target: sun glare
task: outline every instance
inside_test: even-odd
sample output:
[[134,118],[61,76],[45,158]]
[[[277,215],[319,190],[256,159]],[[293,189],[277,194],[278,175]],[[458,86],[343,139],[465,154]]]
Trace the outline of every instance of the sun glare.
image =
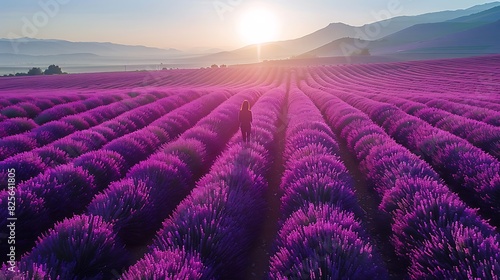
[[262,8],[253,8],[255,9],[248,10],[242,15],[239,28],[240,35],[242,40],[247,44],[259,44],[275,40],[277,35],[278,29],[278,23],[274,14],[270,10]]

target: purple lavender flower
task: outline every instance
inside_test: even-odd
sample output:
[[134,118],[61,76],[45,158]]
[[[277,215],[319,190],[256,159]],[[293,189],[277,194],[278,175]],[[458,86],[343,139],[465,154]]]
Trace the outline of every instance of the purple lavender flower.
[[[49,228],[51,224],[52,220],[50,219],[48,210],[44,204],[44,199],[40,197],[28,190],[17,189],[15,195],[15,199],[16,207],[15,216],[18,220],[15,222],[16,234],[16,253],[18,257],[30,249],[35,245],[35,241],[39,236],[40,233]],[[7,220],[11,216],[8,210],[7,204],[9,193],[5,190],[0,192],[0,203],[3,207],[0,208],[0,225],[2,228],[2,232],[7,233],[6,230],[8,230],[7,225],[11,222]],[[6,242],[0,242],[0,249],[4,252],[9,252],[10,245]],[[3,262],[7,261],[6,257],[7,253],[1,256],[0,261]]]
[[[0,162],[0,178],[3,182],[7,182],[8,169],[14,168],[16,170],[23,171],[16,173],[16,181],[21,182],[30,179],[37,175],[48,167],[42,158],[35,153],[28,152],[17,155],[2,162]],[[6,187],[3,183],[2,185]]]
[[37,146],[36,140],[28,136],[24,135],[16,135],[8,137],[0,140],[0,160],[4,160],[10,157],[19,153],[29,151],[33,149]]
[[141,279],[210,279],[215,278],[214,273],[210,268],[204,265],[200,257],[195,254],[186,252],[178,249],[173,249],[175,250],[163,251],[154,250],[151,254],[146,254],[141,260],[131,267],[129,269],[120,279],[126,280]]
[[302,279],[306,278],[317,279],[339,279],[346,276],[353,279],[386,279],[387,277],[384,272],[376,263],[373,256],[372,247],[361,239],[359,235],[350,230],[343,229],[341,225],[324,221],[318,221],[315,223],[304,226],[300,226],[286,238],[286,247],[281,247],[275,255],[271,258],[270,265],[270,279],[289,279],[293,278]]
[[4,137],[22,133],[28,131],[37,127],[38,126],[33,120],[26,118],[12,118],[1,122],[0,125],[0,137],[2,138]]
[[150,240],[156,231],[160,228],[162,220],[155,208],[162,205],[153,204],[153,199],[150,195],[150,190],[143,181],[135,182],[131,179],[127,179],[121,181],[112,183],[104,192],[96,196],[87,207],[87,212],[92,215],[101,216],[106,221],[113,224],[113,230],[124,244],[131,246],[144,244]]
[[108,279],[113,276],[113,270],[119,270],[126,265],[128,257],[126,252],[123,247],[118,241],[112,229],[112,225],[105,222],[99,217],[85,216],[76,216],[71,219],[67,219],[55,225],[55,227],[41,236],[33,250],[21,260],[21,267],[29,267],[32,265],[45,265],[48,273],[51,278],[61,277],[61,279],[84,278],[91,278]]
[[109,183],[118,180],[124,175],[125,171],[125,163],[123,157],[117,153],[112,151],[104,150],[99,150],[99,151],[87,153],[79,157],[73,161],[73,165],[77,167],[81,167],[94,177],[95,185],[96,183],[97,190],[102,190],[107,187]]
[[95,185],[93,176],[89,175],[88,172],[80,167],[76,167],[69,165],[63,165],[47,171],[43,174],[32,179],[23,184],[19,188],[30,190],[45,200],[45,207],[50,210],[51,218],[56,221],[62,218],[67,217],[76,212],[77,213],[83,211],[94,195],[97,191]]

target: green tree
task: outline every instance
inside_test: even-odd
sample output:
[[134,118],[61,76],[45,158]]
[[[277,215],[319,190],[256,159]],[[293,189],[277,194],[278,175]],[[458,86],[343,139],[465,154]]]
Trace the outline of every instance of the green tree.
[[41,69],[37,67],[35,67],[31,68],[28,72],[27,75],[32,76],[39,75],[43,75],[43,73]]
[[52,75],[59,74],[63,74],[62,70],[59,66],[55,65],[50,65],[44,72],[45,75]]

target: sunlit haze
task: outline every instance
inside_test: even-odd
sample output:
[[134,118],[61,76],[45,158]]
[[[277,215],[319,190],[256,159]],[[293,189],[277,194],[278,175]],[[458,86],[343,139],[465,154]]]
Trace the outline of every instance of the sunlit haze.
[[240,20],[239,31],[243,42],[250,44],[259,44],[264,42],[268,42],[277,39],[278,33],[278,27],[279,23],[276,17],[273,12],[269,9],[263,8],[252,8],[246,11],[245,11]]
[[324,27],[333,22],[341,22],[357,26],[377,21],[379,12],[386,9],[389,4],[395,1],[401,6],[401,12],[391,16],[412,15],[436,11],[462,9],[489,2],[469,0],[443,1],[427,0],[416,1],[378,0],[347,1],[321,0],[310,1],[298,0],[276,0],[262,1],[242,0],[238,1],[220,0],[149,0],[145,1],[117,0],[102,1],[94,0],[81,1],[71,0],[36,0],[0,1],[0,38],[30,37],[45,39],[60,39],[72,41],[111,42],[116,43],[188,50],[206,48],[230,49],[243,46],[249,43],[271,40],[282,40],[298,38]]

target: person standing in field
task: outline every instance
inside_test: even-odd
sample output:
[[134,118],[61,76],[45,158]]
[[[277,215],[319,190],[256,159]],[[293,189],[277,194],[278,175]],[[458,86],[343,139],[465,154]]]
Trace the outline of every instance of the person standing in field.
[[250,106],[248,100],[245,100],[242,104],[241,111],[240,109],[239,116],[239,121],[243,139],[243,142],[249,142],[250,140],[251,129],[252,117],[252,113],[250,110]]

